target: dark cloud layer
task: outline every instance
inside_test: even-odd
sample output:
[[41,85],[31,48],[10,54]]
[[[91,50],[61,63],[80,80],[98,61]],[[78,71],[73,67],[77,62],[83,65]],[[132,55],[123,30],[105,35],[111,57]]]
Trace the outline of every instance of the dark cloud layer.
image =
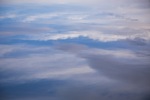
[[106,86],[100,86],[100,85],[95,87],[93,86],[85,86],[79,85],[81,86],[73,86],[62,89],[58,92],[61,94],[57,97],[61,97],[60,98],[59,100],[111,100],[109,99],[114,100],[121,100],[119,99],[124,100],[147,100],[143,98],[148,97],[148,94],[144,93],[135,93],[127,91],[117,91],[114,89],[119,87],[117,86],[111,87],[104,85]]
[[12,84],[2,85],[1,89],[5,90],[2,92],[7,95],[6,96],[1,93],[1,98],[4,100],[43,100],[41,99],[48,100],[100,100],[98,99],[105,100],[128,100],[148,100],[149,97],[147,92],[132,91],[120,89],[124,85],[118,84],[105,84],[101,85],[97,83],[98,84],[91,84],[91,85],[87,83],[85,84],[84,82],[84,84],[80,82],[74,81],[71,82],[67,80],[42,80],[38,81],[31,81],[27,83],[21,84]]
[[[58,48],[59,49],[68,52],[74,53],[79,57],[86,59],[87,62],[91,68],[98,72],[100,76],[104,76],[117,82],[114,84],[118,86],[111,86],[112,83],[105,85],[100,85],[93,89],[86,90],[87,87],[72,88],[70,89],[65,90],[65,95],[64,100],[70,100],[68,99],[75,100],[72,98],[75,98],[79,100],[100,100],[98,99],[105,100],[115,100],[148,100],[149,96],[150,88],[149,89],[150,79],[149,81],[150,73],[150,69],[149,56],[147,55],[143,56],[139,56],[136,51],[132,53],[136,55],[137,59],[135,58],[127,58],[127,59],[122,56],[118,57],[114,55],[110,54],[101,53],[99,54],[95,54],[95,50],[81,45],[75,45],[71,44],[67,45],[63,45]],[[146,48],[145,51],[143,50],[142,52],[148,52]],[[103,89],[99,87],[106,87],[106,89]],[[108,91],[106,93],[106,95],[104,91]]]
[[105,55],[106,56],[98,55],[89,55],[84,57],[88,62],[91,67],[96,70],[100,72],[100,74],[105,75],[110,78],[116,79],[116,80],[129,84],[127,83],[134,85],[132,86],[137,86],[137,88],[141,88],[148,89],[149,91],[150,87],[149,89],[150,79],[149,81],[150,73],[150,64],[139,64],[135,62],[137,61],[133,62],[132,60],[127,63],[123,63],[114,57],[111,57],[108,55],[109,56]]

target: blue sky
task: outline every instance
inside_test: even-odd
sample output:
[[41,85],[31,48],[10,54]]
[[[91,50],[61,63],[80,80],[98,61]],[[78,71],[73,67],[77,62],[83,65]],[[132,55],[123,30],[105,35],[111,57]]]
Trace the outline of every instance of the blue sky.
[[103,0],[54,0],[56,1],[46,0],[2,0],[0,3],[0,99],[3,100],[111,100],[149,100],[150,87],[150,83],[149,79],[150,75],[150,20],[150,13],[149,15],[150,7],[149,0]]

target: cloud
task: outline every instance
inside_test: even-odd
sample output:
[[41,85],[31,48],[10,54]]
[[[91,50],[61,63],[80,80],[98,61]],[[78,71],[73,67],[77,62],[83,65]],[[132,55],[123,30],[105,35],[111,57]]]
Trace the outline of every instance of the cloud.
[[[82,3],[80,4],[86,3],[84,4],[92,3],[93,5],[92,1],[88,0],[82,0],[84,1],[76,0],[57,0],[53,1],[49,0],[42,0],[44,1],[36,0],[37,1],[33,0],[21,0],[23,1],[16,0],[8,1],[6,0],[1,2],[8,3],[45,3],[43,4],[49,3],[47,4],[56,3]],[[110,0],[108,1],[112,4],[121,4],[130,2],[131,3],[136,3],[133,5],[137,5],[140,1],[141,0],[132,0],[134,1],[126,0],[122,0],[115,2],[114,1],[116,0]],[[107,1],[103,0],[94,0],[94,2],[93,0],[94,4],[99,3],[101,3],[109,5]],[[146,0],[141,1],[144,3],[148,3],[150,1]]]
[[[108,58],[105,54],[105,56],[97,55],[90,55],[85,57],[88,61],[90,66],[96,70],[98,70],[100,73],[105,75],[111,78],[113,78],[119,80],[123,82],[132,83],[132,85],[136,86],[136,85],[140,88],[144,88],[145,86],[145,90],[146,88],[147,90],[150,83],[150,81],[148,79],[150,75],[148,70],[150,69],[149,66],[150,64],[146,64],[132,63],[131,62],[125,63],[122,62],[117,59],[116,60],[113,56],[111,59],[109,55]],[[140,85],[141,87],[138,86]]]
[[23,20],[21,21],[25,22],[29,22],[36,21],[38,19],[48,19],[59,16],[58,14],[42,14],[38,15],[35,15],[29,16]]
[[[107,1],[105,0],[58,0],[10,0],[2,0],[1,3],[3,11],[0,18],[2,25],[0,28],[1,33],[0,58],[0,88],[4,89],[4,94],[8,89],[8,94],[12,95],[11,100],[15,99],[42,100],[97,100],[148,100],[150,90],[149,86],[150,82],[149,80],[150,72],[149,74],[150,66],[149,60],[150,54],[150,43],[149,45],[150,38],[149,31],[150,33],[149,8],[149,0],[118,0],[120,1],[112,0]],[[59,86],[60,85],[51,86],[51,82],[46,82],[43,80],[62,80],[69,83]],[[82,42],[88,42],[88,46],[77,44],[77,42],[80,43],[81,39],[86,40]],[[37,44],[42,42],[42,45],[34,45],[31,40],[35,40]],[[103,48],[106,42],[110,46],[106,45],[109,49]],[[92,48],[95,42],[99,45]],[[61,84],[64,82],[60,81],[55,83]],[[119,49],[116,45],[122,46],[123,46]],[[27,89],[23,86],[30,86]],[[66,43],[70,39],[71,43]],[[5,41],[9,41],[6,46]],[[53,44],[49,44],[52,40]],[[128,44],[125,49],[123,47]],[[124,41],[126,44],[123,44]]]
[[145,40],[148,41],[150,40],[150,38],[149,34],[145,33],[144,35],[144,32],[141,36],[141,33],[129,34],[110,34],[104,33],[97,31],[79,31],[79,32],[74,31],[72,32],[61,34],[43,34],[30,36],[30,37],[26,39],[29,40],[27,39],[31,40],[29,39],[34,40],[45,40],[43,41],[52,40],[58,40],[69,39],[83,37],[87,37],[87,38],[99,41],[106,42],[114,41],[125,40],[133,40],[137,38],[140,38]]
[[[150,74],[149,72],[150,68],[149,57],[148,55],[139,56],[133,49],[133,51],[127,50],[108,50],[88,48],[82,47],[82,49],[77,49],[75,49],[79,51],[74,51],[74,49],[72,49],[72,47],[79,48],[79,46],[73,46],[73,43],[72,46],[67,46],[63,45],[59,48],[58,49],[73,53],[86,60],[89,66],[96,71],[98,71],[100,75],[100,76],[104,76],[110,79],[115,80],[119,83],[117,84],[121,84],[125,85],[121,88],[124,90],[135,91],[150,91],[149,85],[150,83],[149,78]],[[63,49],[63,48],[63,46],[65,46],[64,48],[68,48],[67,49]],[[147,51],[142,51],[143,53]]]
[[40,26],[32,25],[28,23],[13,22],[11,22],[8,24],[9,23],[3,24],[0,28],[1,36],[3,36],[9,38],[7,37],[12,36],[13,39],[13,36],[21,35],[19,36],[23,35],[21,36],[27,36],[25,35],[29,36],[27,35],[32,34],[40,33],[38,34],[45,32],[54,31],[53,28],[52,28],[45,26]]
[[[59,4],[72,3],[83,3],[81,4],[85,3],[85,0],[81,1],[79,0],[57,0],[53,1],[49,0],[42,0],[44,1],[38,0],[21,0],[23,1],[15,0],[9,1],[5,0],[7,1],[2,1],[2,3],[20,3],[18,4],[23,3],[35,3],[48,4],[53,4],[58,3]],[[104,2],[105,4],[104,0],[95,0],[92,2],[96,3],[100,2]],[[93,3],[89,0],[86,0],[87,1],[86,4],[91,3]],[[112,1],[114,0],[110,0]]]
[[125,99],[132,100],[143,100],[144,97],[145,99],[145,95],[142,93],[136,93],[135,91],[135,93],[127,91],[118,91],[114,88],[117,88],[121,86],[116,86],[112,87],[114,86],[101,85],[103,86],[99,85],[94,85],[96,86],[92,85],[88,86],[84,84],[85,85],[77,84],[79,85],[74,84],[76,85],[70,85],[72,86],[65,87],[59,90],[58,91],[58,95],[56,95],[59,99],[64,100],[78,100],[76,99],[81,100],[101,100],[99,99],[106,100],[120,100],[118,99],[127,100]]
[[[70,4],[62,5],[64,4],[56,5],[44,6],[40,5],[32,6],[29,5],[29,9],[28,7],[24,5],[23,9],[19,5],[15,8],[11,7],[7,7],[3,10],[6,10],[6,14],[2,14],[0,18],[1,18],[1,22],[6,24],[1,25],[1,34],[3,34],[7,36],[9,34],[13,35],[20,34],[28,35],[32,34],[41,33],[36,36],[36,35],[32,37],[33,39],[46,40],[55,40],[72,38],[76,38],[81,36],[96,40],[107,42],[108,41],[114,41],[128,39],[143,38],[141,39],[149,40],[149,31],[150,27],[149,18],[149,8],[140,8],[142,7],[140,6],[144,4],[139,3],[139,1],[135,2],[136,0],[134,2],[121,0],[122,1],[114,1],[116,9],[109,8],[109,6],[107,10],[99,8],[93,8],[90,6],[83,7],[82,5]],[[98,0],[94,2],[102,2],[99,6],[104,4],[109,5],[106,1],[102,0]],[[128,5],[130,5],[130,2],[135,5],[133,7]],[[43,33],[48,33],[51,35],[48,35],[44,36]],[[6,20],[7,18],[11,18],[11,20]],[[114,0],[110,0],[111,3]],[[119,5],[121,4],[125,5],[123,6]],[[21,1],[16,1],[19,2],[23,2]],[[54,35],[50,34],[54,33]],[[145,4],[144,0],[143,3]],[[43,2],[45,1],[40,1]]]
[[16,46],[17,45],[9,46],[4,46],[3,44],[3,48],[6,48],[2,51],[5,51],[5,49],[12,48],[8,51],[4,52],[1,53],[1,57],[0,66],[4,66],[5,67],[1,67],[0,71],[1,73],[0,77],[1,79],[0,83],[7,82],[5,83],[13,82],[17,81],[18,83],[25,82],[29,80],[49,79],[62,79],[69,78],[75,75],[77,75],[89,73],[93,73],[94,71],[86,65],[85,61],[81,58],[81,59],[71,54],[66,53],[61,51],[58,51],[52,48],[46,47],[35,47],[29,46],[23,45],[25,46],[20,45]]
[[16,18],[18,16],[15,14],[9,14],[5,15],[2,15],[0,16],[0,20],[7,18]]

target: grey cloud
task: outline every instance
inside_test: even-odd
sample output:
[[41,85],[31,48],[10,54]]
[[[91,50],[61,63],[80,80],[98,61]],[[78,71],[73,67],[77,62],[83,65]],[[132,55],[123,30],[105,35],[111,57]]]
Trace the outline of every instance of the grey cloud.
[[[147,9],[148,8],[149,10],[150,6],[150,0],[141,0],[143,1],[139,0],[133,0],[134,4],[135,7],[144,8],[142,9]],[[135,2],[139,2],[140,3],[135,3]]]
[[150,43],[149,45],[149,41],[146,41],[146,40],[139,37],[137,38],[136,38],[132,40],[127,39],[129,40],[126,41],[132,44],[132,45],[145,47],[149,47]]
[[85,85],[78,84],[78,85],[73,83],[73,85],[68,86],[58,89],[57,95],[56,95],[59,99],[64,100],[111,100],[109,99],[114,100],[142,100],[147,96],[149,96],[144,94],[146,93],[142,93],[127,91],[121,91],[123,90],[116,91],[115,87],[116,88],[120,88],[120,86],[114,85],[115,86],[103,85],[89,85],[91,86],[84,84]]
[[150,51],[149,53],[150,49],[150,41],[147,41],[139,37],[140,38],[136,38],[132,40],[127,39],[126,42],[129,43],[131,49],[132,48],[133,49],[137,56],[142,57],[148,57],[146,58],[150,59],[149,56],[150,58]]
[[[118,53],[114,54],[106,54],[102,52],[103,53],[96,53],[94,49],[90,49],[84,46],[79,48],[79,46],[74,46],[75,50],[79,49],[78,50],[78,52],[71,49],[73,46],[74,45],[70,46],[72,47],[68,46],[66,51],[66,49],[62,49],[64,48],[62,47],[58,49],[63,50],[65,50],[63,51],[74,53],[80,57],[86,59],[86,60],[90,67],[98,72],[99,72],[100,75],[105,76],[111,79],[115,80],[119,82],[121,82],[121,84],[125,84],[126,86],[124,87],[130,87],[131,91],[133,88],[133,91],[150,91],[149,85],[150,83],[149,79],[150,75],[150,69],[149,56],[146,55],[140,56],[134,51],[132,53],[137,57],[135,58],[130,58],[130,56],[126,56],[126,58],[125,58],[122,56],[114,56]],[[141,50],[142,53],[146,52]],[[64,47],[66,48],[66,46]],[[129,55],[131,55],[130,53]],[[110,51],[111,53],[111,50]],[[122,53],[123,55],[123,52]]]
[[122,81],[126,83],[126,82],[130,84],[131,83],[136,86],[137,84],[138,88],[140,85],[142,89],[143,88],[145,87],[145,88],[149,89],[148,87],[150,83],[149,79],[150,75],[150,64],[136,64],[136,62],[135,60],[135,64],[130,62],[124,63],[121,62],[121,59],[116,59],[113,57],[108,56],[110,55],[106,56],[108,55],[103,56],[99,55],[89,55],[85,57],[84,57],[88,62],[90,66],[96,70],[98,70],[100,73],[101,74],[105,75],[111,78],[118,79],[116,80]]
[[55,47],[56,49],[61,50],[67,52],[72,52],[76,53],[74,52],[78,53],[82,51],[83,50],[89,49],[86,47],[88,46],[83,45],[79,44],[81,45],[70,43],[71,44],[67,43],[69,44],[57,44]]
[[[25,82],[29,80],[47,79],[49,78],[51,79],[56,78],[61,79],[59,78],[71,77],[72,75],[86,73],[90,72],[90,69],[85,66],[86,65],[84,60],[76,57],[77,56],[60,51],[54,49],[50,47],[44,47],[24,46],[14,45],[12,46],[3,46],[4,49],[5,47],[4,51],[8,49],[13,49],[2,53],[1,56],[0,67],[1,65],[0,72],[0,83],[7,83],[11,82],[13,83],[17,81],[19,83]],[[81,70],[85,69],[84,70],[84,71]],[[59,63],[57,62],[60,61]]]
[[39,33],[48,32],[54,29],[47,27],[41,27],[40,25],[40,27],[33,25],[29,24],[31,25],[28,24],[15,22],[12,22],[12,25],[7,25],[9,24],[4,25],[3,24],[0,28],[1,35],[7,36],[18,35],[24,35],[29,34],[27,35],[32,34]]

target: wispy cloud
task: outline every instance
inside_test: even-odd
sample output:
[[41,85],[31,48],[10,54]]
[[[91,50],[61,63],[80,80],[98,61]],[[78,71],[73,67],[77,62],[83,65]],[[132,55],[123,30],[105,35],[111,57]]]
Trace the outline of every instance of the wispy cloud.
[[[49,78],[51,79],[55,78],[59,79],[68,78],[72,76],[72,75],[90,73],[95,72],[87,66],[83,59],[78,58],[73,55],[59,51],[53,49],[48,47],[40,47],[42,48],[37,47],[33,49],[29,49],[32,47],[28,46],[19,46],[12,45],[14,46],[4,46],[2,47],[6,49],[10,48],[13,49],[7,52],[3,52],[1,55],[1,58],[0,65],[6,67],[1,67],[1,74],[3,77],[1,80],[1,82],[14,82],[16,81],[21,82],[27,80],[45,79]],[[50,52],[48,53],[43,53],[45,52]],[[9,76],[6,74],[10,74],[10,76]],[[60,61],[59,63],[57,62]]]
[[58,14],[41,14],[39,15],[35,15],[29,16],[22,21],[25,22],[29,22],[36,21],[38,19],[48,19],[59,16]]
[[18,16],[15,14],[8,14],[6,15],[1,15],[0,18],[1,19],[11,18],[9,19],[13,18],[16,18]]
[[69,39],[83,37],[87,37],[87,38],[100,41],[105,42],[115,41],[124,40],[133,40],[139,38],[143,39],[147,41],[149,41],[150,39],[150,37],[148,33],[146,33],[140,34],[142,33],[128,34],[129,33],[125,34],[119,34],[115,33],[117,34],[113,33],[115,34],[104,33],[97,31],[86,31],[74,32],[75,31],[67,33],[61,34],[48,34],[48,33],[37,35],[33,35],[28,38],[25,39],[29,40],[27,39],[31,40],[29,39],[34,40],[41,40],[45,41],[50,40],[54,40]]

